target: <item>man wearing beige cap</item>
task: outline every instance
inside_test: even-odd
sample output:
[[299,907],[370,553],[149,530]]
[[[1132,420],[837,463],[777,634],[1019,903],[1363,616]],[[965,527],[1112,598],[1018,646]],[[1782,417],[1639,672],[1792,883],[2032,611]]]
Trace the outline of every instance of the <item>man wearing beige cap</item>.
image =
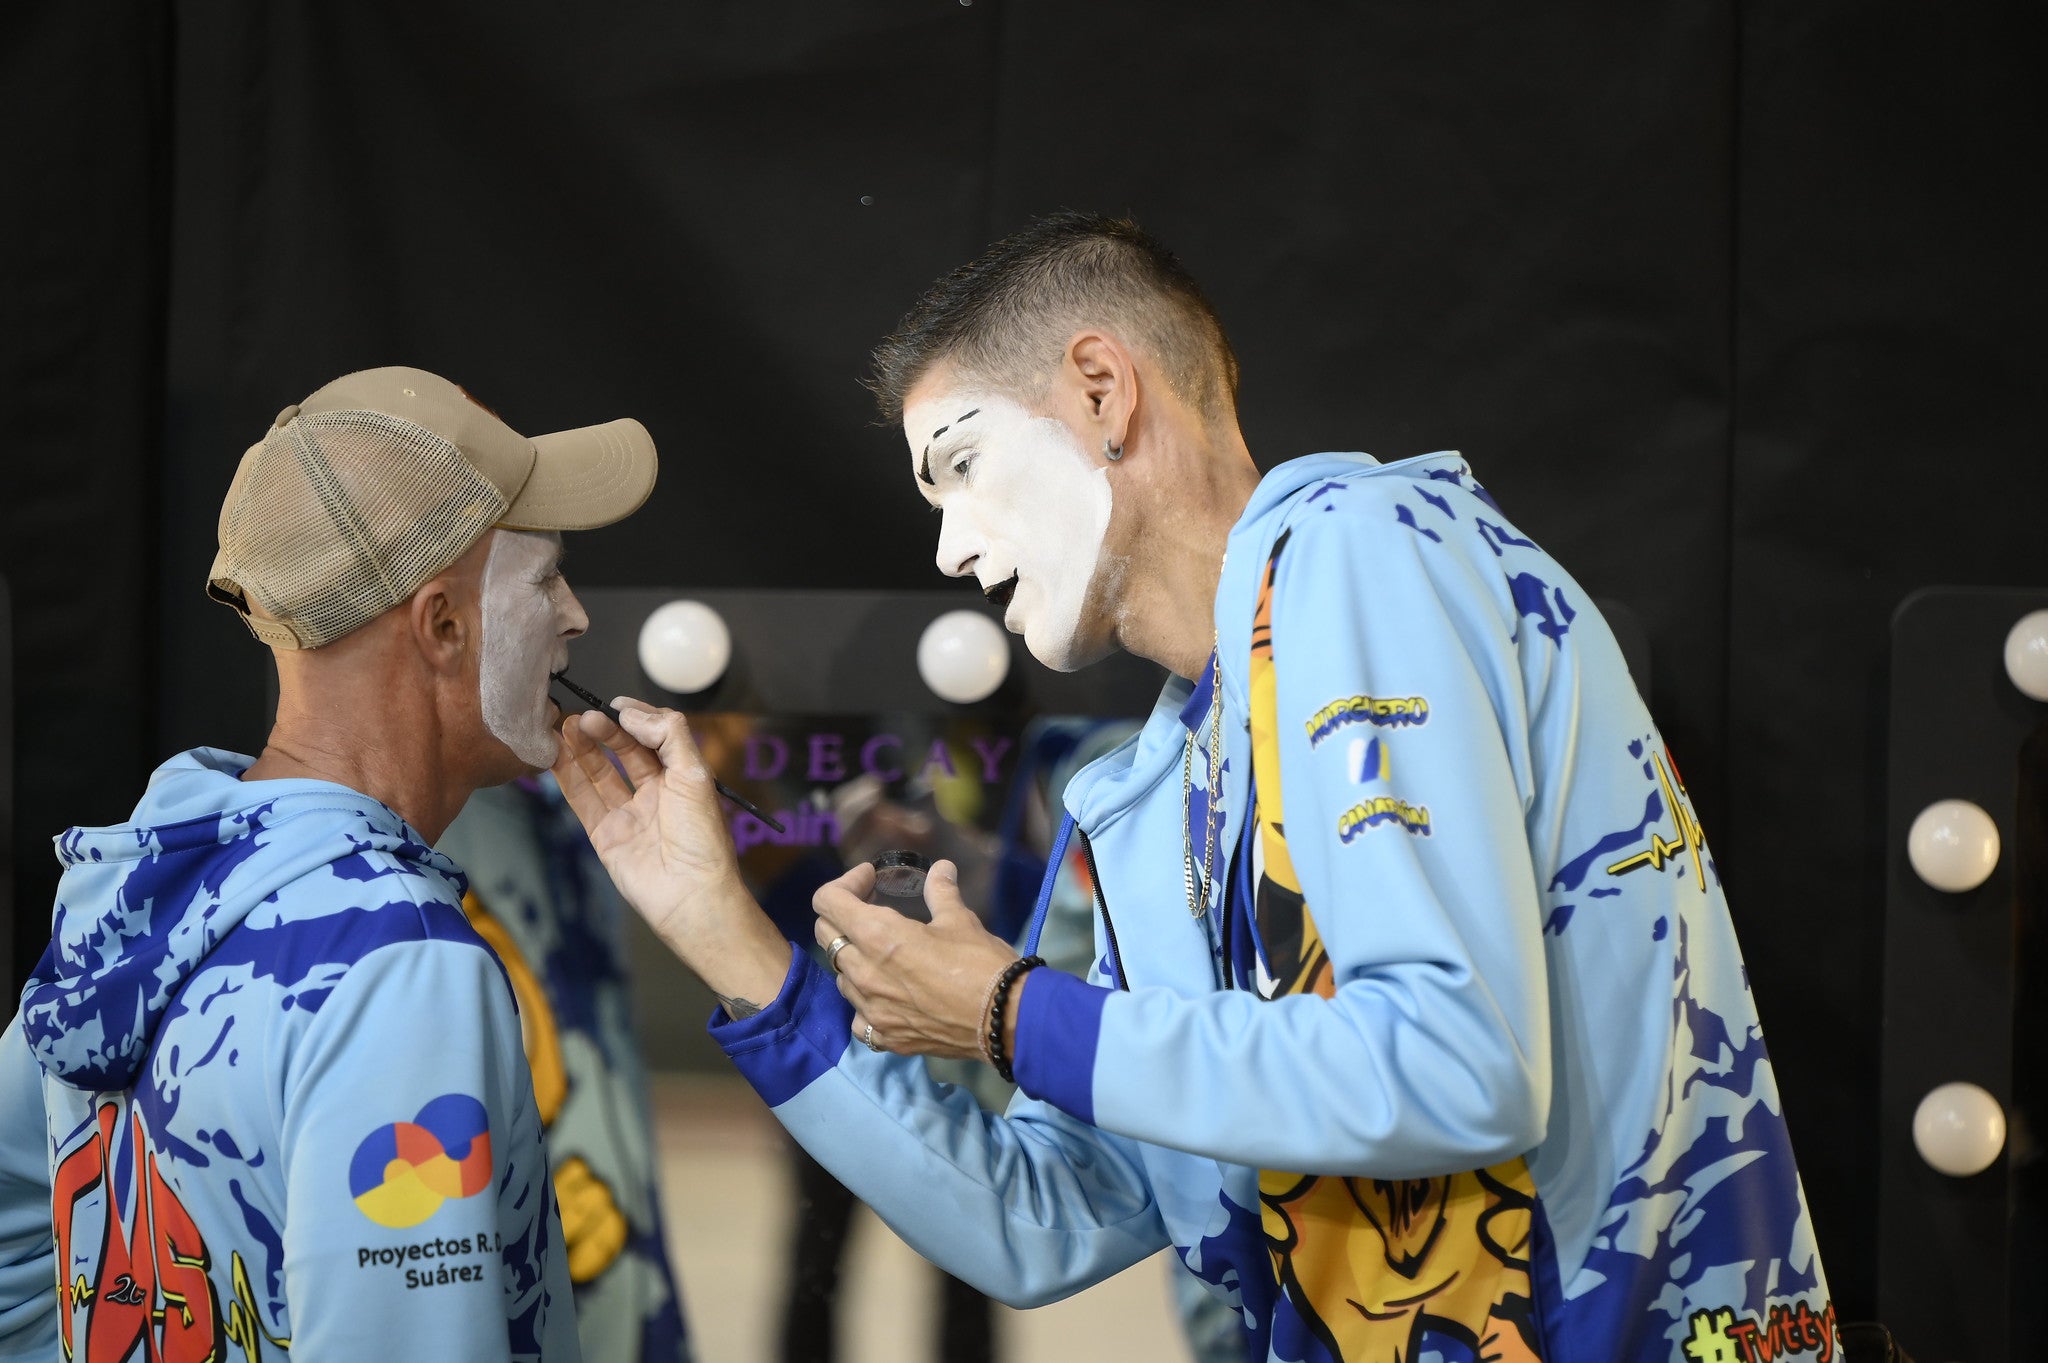
[[[242,461],[224,504],[208,593],[237,610],[279,664],[278,721],[258,758],[196,748],[159,768],[129,824],[66,831],[53,937],[0,1044],[0,1110],[41,1112],[45,1148],[0,1152],[5,1174],[47,1158],[48,1183],[0,1177],[0,1200],[44,1198],[55,1266],[49,1310],[0,1297],[0,1353],[90,1360],[262,1358],[575,1358],[570,1289],[518,1016],[501,966],[463,917],[463,873],[431,847],[473,791],[549,765],[557,746],[548,680],[588,621],[560,573],[560,532],[609,525],[646,500],[657,466],[649,436],[632,420],[526,439],[446,379],[390,367],[346,376],[284,411]],[[0,1204],[0,1227],[26,1224],[33,1208]],[[0,1270],[0,1289],[20,1281],[20,1260]]]

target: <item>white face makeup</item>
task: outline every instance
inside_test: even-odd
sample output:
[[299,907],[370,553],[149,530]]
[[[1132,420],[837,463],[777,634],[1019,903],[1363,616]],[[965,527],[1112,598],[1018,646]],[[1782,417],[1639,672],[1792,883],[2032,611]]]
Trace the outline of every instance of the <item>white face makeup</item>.
[[560,572],[561,543],[559,534],[496,530],[487,560],[482,589],[480,683],[482,715],[485,727],[529,767],[550,767],[558,748],[549,691],[551,673],[566,669],[566,635],[581,632],[588,622]]
[[1070,671],[1096,659],[1103,641],[1087,638],[1084,614],[1101,560],[1113,502],[1107,471],[1089,459],[1066,424],[1052,417],[1036,417],[1013,400],[967,389],[944,391],[905,410],[904,427],[918,489],[943,515],[937,557],[940,570],[955,577],[971,573],[1003,609],[1006,628],[1023,635],[1031,654],[1055,670]]

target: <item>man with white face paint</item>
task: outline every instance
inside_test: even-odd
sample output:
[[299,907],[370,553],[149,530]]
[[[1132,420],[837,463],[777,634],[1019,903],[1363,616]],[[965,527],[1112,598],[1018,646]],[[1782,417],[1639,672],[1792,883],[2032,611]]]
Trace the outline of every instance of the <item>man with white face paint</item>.
[[[983,932],[943,862],[928,877],[929,925],[865,903],[874,874],[863,866],[817,894],[818,936],[838,977],[774,941],[745,893],[682,716],[638,707],[566,729],[558,775],[619,886],[726,1002],[711,1031],[805,1148],[930,1259],[989,1293],[1022,1306],[1072,1293],[1167,1245],[1243,1320],[1247,1357],[1289,1360],[1701,1363],[1838,1351],[1833,1309],[1718,873],[1678,774],[1606,625],[1582,588],[1496,505],[1455,452],[1383,465],[1362,454],[1308,455],[1259,475],[1236,422],[1237,364],[1215,315],[1179,263],[1131,223],[1064,214],[1018,233],[932,287],[877,354],[876,393],[903,424],[917,490],[940,513],[939,568],[975,580],[1044,663],[1078,667],[1120,646],[1174,673],[1143,732],[1072,779],[1053,866],[1078,837],[1095,895],[1097,960],[1085,978],[1054,971]],[[929,1079],[918,1057],[980,1055],[1022,1090],[1000,1120]]]
[[1075,670],[1101,655],[1084,635],[1084,623],[1114,591],[1114,583],[1098,582],[1113,500],[1108,466],[1083,451],[1070,427],[1050,416],[1034,416],[1016,400],[968,388],[934,395],[903,413],[921,483],[932,488],[943,475],[952,495],[939,504],[945,512],[938,547],[939,567],[953,576],[973,570],[991,599],[1004,609],[1006,627],[1020,634],[1038,660],[1060,671]]
[[494,530],[483,579],[479,679],[481,717],[487,730],[528,767],[537,771],[551,766],[557,753],[559,712],[549,694],[552,674],[567,670],[566,639],[582,632],[582,612],[560,571],[562,548],[559,534]]
[[0,1355],[124,1357],[265,1357],[265,1344],[303,1358],[576,1359],[579,1351],[567,1269],[518,1015],[503,967],[463,915],[464,873],[431,847],[473,792],[548,766],[559,748],[548,681],[588,621],[561,574],[561,531],[601,527],[632,513],[651,492],[657,461],[646,431],[630,420],[526,439],[451,382],[412,368],[351,373],[285,410],[243,458],[220,514],[220,549],[206,587],[275,652],[279,683],[276,724],[257,758],[200,747],[159,767],[130,824],[67,831],[53,938],[0,1045],[0,1111],[39,1113],[44,1136],[0,1161],[41,1164],[41,1178],[0,1178],[0,1228],[26,1223],[34,1201],[53,1236],[42,1275],[47,1312],[8,1298],[29,1262],[12,1253],[0,1287]]

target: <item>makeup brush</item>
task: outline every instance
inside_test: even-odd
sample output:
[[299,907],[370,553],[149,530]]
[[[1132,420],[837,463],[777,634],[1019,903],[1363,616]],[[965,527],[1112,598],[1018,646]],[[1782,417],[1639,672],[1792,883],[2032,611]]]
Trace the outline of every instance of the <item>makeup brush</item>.
[[[561,685],[584,703],[602,713],[616,725],[623,728],[618,711],[595,694],[568,678],[565,672],[551,673],[551,680]],[[779,833],[787,832],[785,826],[773,817],[714,777],[714,785],[719,794],[743,811],[751,815]]]

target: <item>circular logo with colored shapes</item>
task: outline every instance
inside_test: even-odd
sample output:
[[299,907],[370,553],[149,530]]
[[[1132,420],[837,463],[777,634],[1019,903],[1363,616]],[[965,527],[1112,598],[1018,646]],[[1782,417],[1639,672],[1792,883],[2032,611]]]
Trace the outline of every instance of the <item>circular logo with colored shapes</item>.
[[447,1094],[427,1102],[411,1121],[391,1122],[371,1132],[357,1147],[349,1167],[350,1191],[358,1207],[376,1224],[393,1228],[413,1227],[431,1217],[446,1200],[471,1197],[491,1185],[491,1150],[486,1108],[474,1098],[461,1094]]

